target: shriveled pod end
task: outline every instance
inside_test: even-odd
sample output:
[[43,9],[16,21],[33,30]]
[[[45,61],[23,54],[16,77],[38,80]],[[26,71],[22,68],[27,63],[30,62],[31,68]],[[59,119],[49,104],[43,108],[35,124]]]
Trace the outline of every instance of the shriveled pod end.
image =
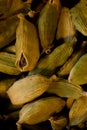
[[38,13],[33,10],[31,10],[28,12],[28,16],[31,18],[34,18],[36,13]]
[[60,0],[49,0],[50,5],[51,3],[57,10],[59,14],[61,9],[61,4]]
[[20,13],[16,15],[18,16],[17,17],[20,19],[24,19],[24,14]]
[[58,81],[59,79],[55,74],[50,77],[50,81]]
[[55,5],[53,6],[57,5],[55,6],[61,5],[60,2],[60,0],[49,0],[49,3]]
[[20,123],[18,122],[16,123],[17,127],[17,130],[22,130],[22,127]]
[[25,55],[23,54],[25,53],[21,53],[21,57],[20,55],[19,59],[16,60],[15,64],[18,69],[22,72],[28,71],[28,65],[29,67],[28,63],[29,64],[27,59]]
[[49,48],[43,51],[47,54],[50,54],[51,53],[51,49]]

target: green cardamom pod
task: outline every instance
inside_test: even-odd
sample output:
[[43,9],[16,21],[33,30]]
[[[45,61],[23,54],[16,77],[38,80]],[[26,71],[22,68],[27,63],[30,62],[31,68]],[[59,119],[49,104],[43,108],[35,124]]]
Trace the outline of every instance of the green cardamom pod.
[[78,85],[74,85],[73,83],[69,83],[68,80],[62,79],[58,79],[58,81],[53,81],[50,86],[47,90],[48,93],[55,94],[61,97],[68,97],[66,98],[73,97],[71,98],[76,99],[82,96],[83,96],[83,92],[84,92],[82,88]]
[[15,63],[17,67],[19,70],[25,72],[23,71],[28,71],[34,69],[34,67],[35,67],[40,56],[39,42],[37,33],[36,28],[37,27],[33,26],[35,25],[25,19],[24,15],[21,14],[19,15],[20,21],[17,28],[16,33],[16,45],[15,43],[16,49],[16,63]]
[[80,58],[73,67],[70,72],[68,79],[69,81],[75,83],[73,84],[83,85],[81,84],[86,84],[87,82],[87,71],[86,66],[87,68],[86,64],[87,66],[87,53],[83,55],[80,57]]
[[70,42],[72,40],[76,33],[75,28],[72,22],[70,11],[70,9],[66,7],[62,7],[60,16],[59,20],[56,34],[56,38],[57,40],[62,39],[64,39],[65,42]]
[[84,97],[81,97],[75,101],[74,102],[69,112],[69,120],[70,126],[77,125],[86,121],[87,119],[87,97],[83,96]]
[[39,35],[42,47],[45,52],[45,53],[49,53],[51,48],[53,47],[53,41],[54,39],[57,26],[57,24],[61,8],[60,0],[52,0],[54,1],[49,0],[43,8],[40,13],[38,20],[38,27]]
[[86,12],[87,8],[87,1],[85,0],[84,1],[84,2],[81,0],[72,8],[71,9],[71,13],[72,21],[75,26],[76,29],[85,36],[87,36],[87,10]]
[[43,94],[48,88],[50,85],[51,81],[47,78],[41,75],[34,75],[30,76],[27,76],[23,78],[16,81],[7,91],[7,93],[12,103],[12,104],[17,105],[21,105],[23,104],[31,101]]
[[39,73],[46,76],[52,76],[50,75],[54,74],[56,68],[62,66],[70,56],[72,54],[74,46],[76,43],[76,39],[75,38],[70,42],[64,43],[59,46],[56,47],[50,54],[45,56],[46,57],[41,58],[37,64],[35,69],[29,72],[29,76],[30,75],[34,74]]
[[19,119],[17,123],[19,125],[24,124],[33,125],[47,120],[51,117],[53,113],[59,112],[63,109],[65,105],[65,101],[60,98],[56,97],[44,97],[46,98],[42,98],[38,100],[32,102],[24,105],[20,111],[19,114]]

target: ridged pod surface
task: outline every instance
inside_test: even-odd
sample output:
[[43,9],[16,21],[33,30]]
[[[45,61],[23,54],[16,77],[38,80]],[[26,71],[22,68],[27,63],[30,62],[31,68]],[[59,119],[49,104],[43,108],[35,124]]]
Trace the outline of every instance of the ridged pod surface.
[[25,124],[32,125],[48,120],[53,113],[59,112],[63,109],[65,105],[65,101],[60,98],[56,97],[44,97],[46,98],[42,98],[33,102],[27,104],[23,106],[21,110],[20,111],[19,115],[19,119],[17,123],[18,124]]
[[50,85],[51,81],[47,78],[41,75],[34,75],[30,76],[26,76],[26,77],[16,81],[7,91],[7,93],[12,103],[12,104],[17,105],[21,105],[28,102],[33,100],[43,94],[47,89]]
[[70,110],[69,115],[70,126],[77,125],[86,121],[87,119],[87,97],[84,96],[80,98],[75,101],[72,106]]
[[17,67],[19,70],[25,72],[23,71],[28,71],[34,69],[34,67],[35,67],[38,60],[40,56],[39,43],[38,37],[35,25],[25,19],[23,15],[19,15],[18,18],[19,16],[20,21],[17,28],[16,33],[16,45],[15,43],[16,47],[16,61],[15,63]]
[[38,21],[38,27],[39,35],[41,43],[43,50],[47,53],[49,53],[51,48],[53,47],[53,42],[55,35],[57,24],[60,12],[61,5],[59,0],[52,0],[54,1],[49,0],[45,6],[43,8],[40,13],[40,15]]
[[80,58],[73,67],[70,72],[68,79],[69,81],[75,83],[73,84],[83,85],[81,84],[86,84],[87,82],[87,68],[86,70],[87,64],[87,53],[82,56]]

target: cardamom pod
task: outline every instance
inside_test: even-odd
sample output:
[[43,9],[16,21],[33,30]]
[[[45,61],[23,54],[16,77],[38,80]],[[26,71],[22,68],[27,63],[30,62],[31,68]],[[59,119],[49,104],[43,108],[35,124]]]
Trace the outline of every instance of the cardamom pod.
[[33,100],[43,94],[47,89],[50,85],[51,81],[47,78],[41,75],[34,75],[30,76],[26,76],[25,78],[20,79],[13,84],[7,91],[7,93],[12,103],[12,104],[17,105],[21,105],[27,102],[29,102]]
[[86,67],[87,63],[87,53],[82,56],[80,58],[76,63],[72,69],[71,69],[68,79],[69,81],[79,85],[86,84],[87,82],[87,71]]
[[57,73],[60,77],[61,76],[68,75],[75,64],[79,59],[85,52],[85,48],[87,48],[86,45],[87,47],[87,43],[85,40],[80,47],[80,48],[77,49],[79,50],[74,51],[71,56],[60,69]]
[[[11,43],[16,37],[16,32],[15,34],[16,30],[19,20],[16,16],[12,16],[14,17],[7,18],[6,20],[3,21],[5,22],[1,21],[0,22],[0,29],[1,27],[0,32],[0,48],[1,48]],[[8,25],[8,26],[7,27],[7,25]]]
[[80,1],[77,3],[79,4],[77,4],[72,8],[71,9],[71,13],[72,21],[75,26],[76,29],[85,36],[87,36],[87,10],[86,12],[87,8],[87,1],[85,0],[83,1],[85,2]]
[[69,81],[64,79],[60,79],[57,81],[52,82],[50,86],[47,90],[48,94],[49,93],[55,94],[61,97],[68,97],[66,98],[71,97],[73,97],[71,98],[76,99],[82,96],[84,91],[83,90],[79,85],[75,85],[71,83],[67,82]]
[[61,8],[60,0],[49,0],[43,8],[40,13],[38,20],[38,27],[39,35],[42,47],[46,54],[47,52],[47,55],[50,51],[50,50],[53,46],[53,42],[55,35],[57,24]]
[[59,40],[60,39],[64,39],[65,42],[70,42],[73,37],[74,37],[76,33],[75,28],[72,22],[70,11],[70,9],[66,7],[62,7],[60,17],[58,24],[56,35],[56,39]]
[[76,39],[75,38],[70,42],[64,43],[61,45],[56,47],[50,54],[45,56],[46,57],[41,58],[37,64],[35,69],[29,72],[29,76],[30,75],[34,74],[39,73],[46,76],[52,76],[50,75],[54,74],[56,68],[62,66],[70,56],[72,54],[74,46],[76,43]]
[[15,63],[18,69],[19,67],[19,70],[25,72],[23,71],[28,71],[34,69],[34,67],[35,67],[40,56],[39,43],[37,32],[35,27],[31,22],[27,21],[24,17],[25,16],[20,14],[19,16],[20,20],[19,24],[16,31],[16,63]]
[[75,101],[74,102],[70,110],[69,114],[69,118],[70,126],[77,125],[86,121],[87,119],[87,97],[83,96],[81,97]]
[[63,109],[65,105],[65,101],[60,98],[56,97],[44,97],[46,98],[42,98],[38,100],[32,102],[24,105],[20,111],[19,114],[19,120],[17,122],[18,125],[25,124],[32,125],[48,120],[53,113],[59,112]]
[[21,72],[17,69],[15,65],[16,57],[14,54],[12,54],[4,52],[0,52],[0,72],[5,73],[11,75],[19,75]]

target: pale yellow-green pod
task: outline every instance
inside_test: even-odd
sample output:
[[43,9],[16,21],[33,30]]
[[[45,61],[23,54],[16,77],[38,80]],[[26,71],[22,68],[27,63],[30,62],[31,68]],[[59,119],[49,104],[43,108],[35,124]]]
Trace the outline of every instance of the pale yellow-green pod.
[[57,28],[56,37],[57,40],[63,39],[65,42],[70,42],[72,40],[76,33],[75,28],[72,22],[71,16],[69,8],[65,7],[62,7],[60,16]]
[[80,85],[85,84],[87,83],[87,68],[86,70],[87,64],[87,53],[83,55],[82,55],[78,61],[76,63],[71,70],[68,78],[69,82],[73,82],[72,83]]
[[47,90],[48,93],[52,94],[56,94],[57,96],[69,98],[70,97],[74,99],[78,99],[79,97],[83,96],[83,92],[84,92],[82,88],[81,87],[81,86],[73,84],[74,83],[69,83],[69,81],[64,79],[60,79],[57,81],[52,82],[50,86]]
[[61,6],[60,0],[52,0],[54,1],[49,0],[43,8],[40,13],[38,20],[38,28],[39,34],[41,45],[44,51],[44,52],[48,54],[51,50],[51,49],[53,46],[53,41],[55,36],[57,25],[58,19],[60,14]]
[[30,75],[38,73],[48,76],[52,76],[50,75],[54,74],[56,68],[61,66],[65,63],[72,53],[74,49],[74,45],[76,44],[76,39],[74,39],[70,42],[66,42],[56,47],[50,54],[45,56],[46,57],[41,58],[37,64],[35,69],[29,72],[29,76]]
[[71,12],[72,21],[75,26],[76,29],[85,36],[87,36],[87,10],[86,12],[87,8],[87,1],[85,0],[84,1],[80,0],[73,8],[72,7],[70,12]]
[[21,73],[17,68],[15,65],[16,58],[15,54],[11,54],[6,52],[0,52],[0,72],[11,75],[19,75]]
[[57,112],[57,113],[61,111],[64,107],[65,105],[65,101],[60,98],[53,96],[55,97],[51,96],[53,97],[47,97],[39,99],[30,103],[24,105],[20,111],[19,114],[19,119],[17,123],[18,124],[20,125],[23,124],[33,125],[47,120],[52,116],[52,114]]
[[16,33],[16,45],[15,43],[16,49],[16,61],[15,63],[17,67],[19,70],[24,72],[25,71],[29,71],[35,68],[35,67],[40,56],[39,41],[36,28],[35,25],[28,21],[23,17],[25,16],[21,14],[17,17],[19,17],[20,21],[17,28]]
[[1,48],[9,44],[14,40],[15,40],[16,36],[16,29],[19,22],[19,18],[18,20],[17,16],[12,16],[12,17],[5,19],[7,20],[0,21],[0,48]]
[[77,125],[81,124],[79,123],[84,123],[87,119],[87,97],[83,96],[84,97],[81,97],[75,101],[74,102],[69,112],[69,122],[70,126]]
[[27,76],[24,78],[17,80],[7,91],[7,93],[12,103],[12,104],[17,105],[21,105],[31,101],[35,99],[41,95],[47,90],[51,83],[51,81],[47,78],[41,75],[34,75],[30,76]]
[[86,51],[87,42],[86,41],[82,43],[80,47],[77,47],[79,48],[75,51],[74,51],[70,57],[60,69],[57,73],[59,76],[63,76],[68,75],[75,64],[79,59]]

